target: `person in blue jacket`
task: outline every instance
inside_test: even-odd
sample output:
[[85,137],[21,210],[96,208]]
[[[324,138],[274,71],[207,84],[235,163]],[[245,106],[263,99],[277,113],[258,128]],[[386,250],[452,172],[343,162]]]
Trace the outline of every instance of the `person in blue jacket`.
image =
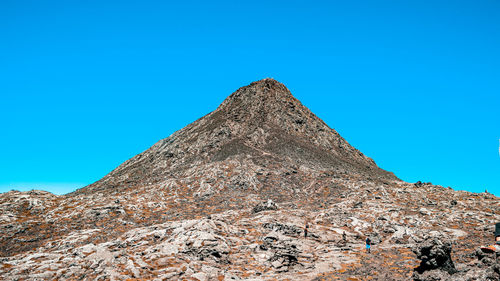
[[365,241],[366,245],[366,252],[369,253],[371,252],[371,241],[369,237],[367,237]]

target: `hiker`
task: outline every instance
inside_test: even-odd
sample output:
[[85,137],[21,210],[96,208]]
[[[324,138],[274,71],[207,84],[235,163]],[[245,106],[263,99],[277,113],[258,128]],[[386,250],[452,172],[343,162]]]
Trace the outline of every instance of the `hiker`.
[[342,236],[342,240],[345,244],[347,242],[346,235],[345,231],[344,230]]
[[304,231],[304,238],[308,237],[307,236],[309,226],[307,221],[305,224]]
[[371,241],[369,237],[367,237],[365,241],[366,245],[366,252],[369,253],[371,252]]
[[493,252],[500,253],[500,222],[497,222],[495,226],[495,244],[487,246],[482,246],[480,249],[484,252],[492,253]]

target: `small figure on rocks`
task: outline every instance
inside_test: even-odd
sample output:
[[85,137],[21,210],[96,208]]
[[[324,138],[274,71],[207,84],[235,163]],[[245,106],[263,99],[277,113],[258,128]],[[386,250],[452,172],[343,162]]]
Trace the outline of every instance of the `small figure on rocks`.
[[307,221],[305,224],[304,231],[304,238],[307,238],[308,230],[309,226]]
[[371,252],[371,241],[369,237],[367,237],[365,241],[366,245],[366,252],[369,253]]
[[495,244],[487,246],[483,246],[480,248],[483,252],[488,253],[493,253],[491,252],[500,253],[500,222],[497,222],[495,226]]
[[343,231],[342,238],[342,242],[345,243],[347,242],[346,235],[345,231]]

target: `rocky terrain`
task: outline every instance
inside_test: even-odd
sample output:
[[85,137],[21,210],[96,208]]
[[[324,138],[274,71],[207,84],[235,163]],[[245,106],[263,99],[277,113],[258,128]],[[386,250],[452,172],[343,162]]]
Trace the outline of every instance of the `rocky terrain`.
[[[284,85],[272,79],[264,79],[241,88],[231,95],[215,110],[124,163],[99,181],[70,194],[58,196],[42,191],[19,192],[15,191],[0,194],[0,279],[7,280],[344,280],[500,280],[500,267],[495,254],[483,254],[477,247],[492,243],[494,223],[499,221],[500,200],[489,193],[472,193],[426,183],[407,183],[378,167],[375,162],[350,145],[337,133],[295,99]],[[374,243],[371,254],[364,251],[364,240],[369,236]],[[304,238],[304,225],[309,224],[308,236]]]

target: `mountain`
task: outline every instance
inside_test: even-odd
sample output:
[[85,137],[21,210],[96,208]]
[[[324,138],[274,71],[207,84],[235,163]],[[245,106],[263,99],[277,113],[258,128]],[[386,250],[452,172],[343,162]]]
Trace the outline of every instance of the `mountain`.
[[[426,183],[408,183],[381,169],[298,101],[284,85],[273,79],[263,79],[241,88],[232,94],[214,111],[155,144],[147,150],[128,160],[97,182],[66,195],[59,196],[42,191],[0,193],[0,280],[315,280],[500,280],[500,266],[493,254],[483,253],[477,247],[492,242],[494,223],[500,221],[500,199],[488,193],[472,193]],[[363,248],[366,236],[373,242],[372,252],[367,254]]]
[[[298,101],[284,85],[273,79],[267,78],[241,88],[232,94],[214,111],[175,133],[171,136],[158,142],[149,149],[127,161],[99,181],[76,192],[76,194],[127,188],[148,184],[167,182],[173,178],[184,178],[192,174],[192,168],[212,166],[216,163],[224,163],[234,160],[245,161],[259,169],[264,169],[269,166],[292,170],[307,169],[317,171],[328,170],[335,174],[353,174],[389,180],[397,180],[394,175],[377,167],[374,161],[361,153]],[[261,181],[255,178],[245,182],[239,182],[240,185],[254,185],[257,189],[261,187]],[[300,180],[293,185],[300,188]]]

